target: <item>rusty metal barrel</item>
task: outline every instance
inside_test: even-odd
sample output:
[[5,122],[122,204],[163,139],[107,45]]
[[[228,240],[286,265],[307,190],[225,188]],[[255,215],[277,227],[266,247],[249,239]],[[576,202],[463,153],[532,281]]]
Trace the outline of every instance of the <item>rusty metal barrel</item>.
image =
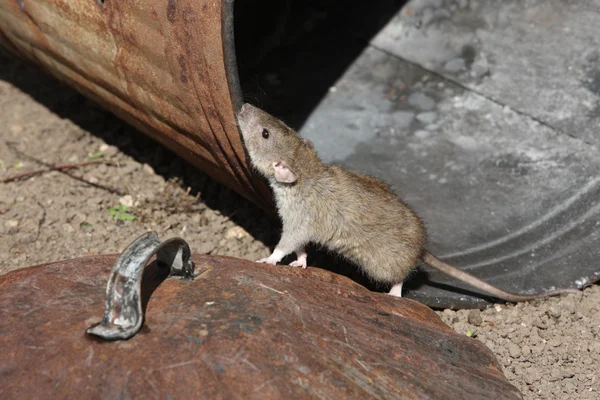
[[32,63],[70,85],[175,152],[192,164],[261,206],[269,208],[270,200],[266,186],[250,172],[234,114],[242,102],[236,59],[233,26],[233,0],[212,1],[194,0],[129,1],[97,0],[8,0],[0,3],[0,44],[14,54]]

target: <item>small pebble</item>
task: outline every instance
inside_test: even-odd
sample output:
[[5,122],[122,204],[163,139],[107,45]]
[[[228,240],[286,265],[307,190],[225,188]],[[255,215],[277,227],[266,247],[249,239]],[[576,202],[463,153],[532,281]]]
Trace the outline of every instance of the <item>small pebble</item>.
[[549,326],[538,319],[537,319],[533,321],[533,325],[539,328],[539,329],[546,330],[548,327]]
[[142,167],[143,170],[147,173],[151,175],[154,175],[155,173],[154,169],[148,164],[146,163],[144,163]]
[[131,207],[134,205],[134,201],[132,196],[130,195],[125,195],[119,199],[119,203],[127,207]]
[[196,248],[198,253],[201,254],[207,254],[212,253],[215,248],[215,247],[214,243],[206,242],[204,242],[199,245],[196,245],[195,248]]
[[513,343],[511,343],[508,348],[509,353],[512,358],[517,358],[521,356],[521,352],[520,347]]
[[470,310],[468,314],[468,322],[473,325],[478,326],[479,326],[483,323],[483,319],[479,310],[473,309],[475,310]]
[[249,236],[248,232],[243,229],[243,228],[239,226],[235,226],[227,230],[226,234],[225,235],[227,239],[231,239],[233,238],[238,239],[238,240],[243,238]]
[[63,230],[68,233],[72,233],[74,230],[74,229],[70,224],[66,223],[65,222],[62,226]]
[[557,307],[553,306],[552,306],[548,309],[547,314],[550,316],[554,318],[558,318],[561,316],[561,312]]
[[24,130],[24,129],[23,125],[17,124],[15,124],[10,127],[11,134],[19,134],[23,132]]

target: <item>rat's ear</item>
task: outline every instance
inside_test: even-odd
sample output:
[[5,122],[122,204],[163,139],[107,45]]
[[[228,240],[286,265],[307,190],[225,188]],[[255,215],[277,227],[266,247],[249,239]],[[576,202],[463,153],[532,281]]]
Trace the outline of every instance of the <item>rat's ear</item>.
[[297,179],[296,175],[286,162],[282,161],[277,162],[273,163],[274,171],[274,175],[277,182],[284,183],[294,183]]
[[314,149],[314,146],[313,142],[308,139],[304,138],[302,139],[305,145],[311,149]]

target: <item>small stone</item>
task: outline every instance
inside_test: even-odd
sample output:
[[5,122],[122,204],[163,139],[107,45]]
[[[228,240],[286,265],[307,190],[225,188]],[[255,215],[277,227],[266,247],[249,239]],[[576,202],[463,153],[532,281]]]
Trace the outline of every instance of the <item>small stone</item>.
[[551,376],[549,379],[550,382],[554,382],[559,381],[565,379],[569,379],[575,376],[574,375],[574,374],[568,371],[559,371]]
[[575,321],[583,318],[583,314],[578,311],[577,311],[573,314],[572,314],[571,318],[574,322]]
[[483,319],[479,310],[473,309],[475,310],[470,310],[468,314],[468,322],[473,325],[478,326],[479,326],[483,323]]
[[23,125],[17,124],[13,124],[10,128],[11,133],[14,134],[19,134],[23,132],[24,130],[24,129]]
[[558,318],[561,316],[561,312],[557,307],[553,306],[552,306],[548,309],[547,314],[550,316],[554,318]]
[[213,252],[215,248],[215,247],[214,243],[206,242],[204,242],[197,246],[196,247],[196,251],[200,254],[209,254]]
[[91,176],[88,178],[88,182],[89,182],[93,184],[97,184],[99,182],[98,178],[94,177],[95,176]]
[[548,345],[552,347],[557,347],[561,345],[562,343],[562,341],[556,338],[553,338],[548,341]]
[[113,145],[107,145],[105,144],[100,147],[104,150],[99,150],[102,152],[103,152],[105,157],[111,157],[118,153],[119,151],[118,147],[117,147]]
[[544,323],[538,319],[537,319],[533,321],[533,325],[539,328],[540,329],[544,330],[548,328],[548,325]]
[[151,175],[154,175],[155,173],[154,169],[148,164],[146,163],[144,163],[142,167],[143,170],[147,173]]
[[66,223],[62,225],[63,230],[68,233],[72,233],[74,230],[74,229],[70,224]]
[[512,358],[519,358],[521,355],[521,351],[517,345],[513,343],[511,343],[508,348],[509,353]]
[[119,203],[127,207],[131,207],[134,205],[134,201],[132,196],[130,195],[125,195],[119,199]]
[[109,146],[108,144],[104,143],[99,147],[99,151],[102,152],[106,152],[104,151],[108,150]]
[[231,239],[233,238],[238,239],[238,240],[243,238],[249,236],[248,232],[243,229],[243,228],[239,226],[235,226],[227,230],[226,234],[225,235],[227,239]]
[[13,228],[18,226],[19,225],[19,221],[17,220],[9,220],[5,222],[5,226],[9,228]]

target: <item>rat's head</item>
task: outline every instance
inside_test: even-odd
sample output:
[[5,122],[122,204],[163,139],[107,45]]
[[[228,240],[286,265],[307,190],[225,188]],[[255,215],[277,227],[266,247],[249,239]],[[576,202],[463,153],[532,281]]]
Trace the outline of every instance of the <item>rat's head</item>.
[[306,139],[302,139],[297,133],[282,122],[264,111],[245,103],[237,114],[238,123],[253,167],[260,173],[270,179],[272,178],[281,183],[294,183],[297,179],[294,162],[297,157],[297,152],[300,147],[309,147],[312,151],[312,143]]

